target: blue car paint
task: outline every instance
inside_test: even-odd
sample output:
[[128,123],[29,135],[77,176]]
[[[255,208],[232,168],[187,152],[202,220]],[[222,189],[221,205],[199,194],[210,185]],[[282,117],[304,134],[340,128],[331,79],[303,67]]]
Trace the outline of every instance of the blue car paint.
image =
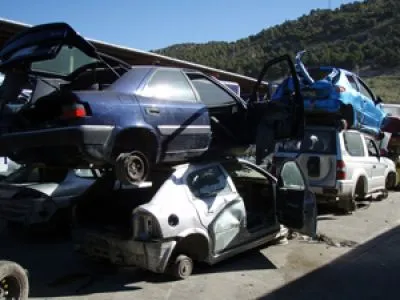
[[[304,97],[304,108],[306,113],[335,114],[340,113],[342,105],[351,105],[354,109],[354,121],[353,128],[367,130],[376,134],[380,133],[380,129],[387,114],[383,109],[381,104],[376,104],[373,100],[366,97],[360,93],[360,83],[356,80],[357,90],[352,86],[346,76],[353,76],[353,78],[357,78],[356,74],[343,69],[332,67],[320,67],[319,69],[330,73],[323,79],[315,81],[308,78],[309,74],[302,63],[296,60],[297,64],[296,69],[298,73],[302,90],[306,88],[316,89],[320,90],[325,89],[329,89],[329,96],[325,99],[312,99]],[[280,101],[285,98],[283,94],[294,91],[292,79],[288,77],[280,84],[272,97],[272,101]],[[342,87],[346,90],[343,92],[338,92],[337,87]]]

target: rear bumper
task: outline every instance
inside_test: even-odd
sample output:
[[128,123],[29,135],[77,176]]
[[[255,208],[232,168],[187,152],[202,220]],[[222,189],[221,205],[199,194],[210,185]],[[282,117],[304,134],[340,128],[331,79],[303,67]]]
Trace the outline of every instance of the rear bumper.
[[311,186],[311,189],[318,197],[319,202],[326,202],[327,200],[334,201],[338,200],[340,198],[347,198],[352,197],[354,185],[352,181],[344,180],[337,180],[335,186],[333,187],[327,187]]
[[85,231],[74,235],[74,242],[78,251],[89,258],[108,261],[116,265],[127,266],[134,266],[149,270],[156,273],[163,273],[165,270],[172,252],[176,244],[175,240],[162,241],[164,240],[146,242],[129,239],[124,239],[109,235],[103,232]]
[[91,162],[101,161],[105,159],[107,155],[107,146],[113,134],[115,127],[107,125],[82,125],[78,126],[74,126],[46,129],[9,133],[3,134],[0,138],[0,154],[7,156],[20,163],[29,163],[33,162],[38,163],[47,163],[52,162],[57,165],[61,162],[66,164],[70,161],[75,163],[80,159]]

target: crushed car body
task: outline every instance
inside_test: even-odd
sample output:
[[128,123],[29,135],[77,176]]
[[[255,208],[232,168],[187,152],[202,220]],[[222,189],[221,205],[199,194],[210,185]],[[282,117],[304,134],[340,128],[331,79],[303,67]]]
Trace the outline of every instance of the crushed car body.
[[[228,152],[243,151],[252,143],[257,145],[259,161],[267,154],[273,151],[273,143],[277,140],[288,138],[298,138],[302,134],[303,112],[303,103],[293,63],[288,55],[283,56],[266,63],[254,90],[259,87],[267,70],[274,64],[284,63],[294,78],[295,92],[283,106],[253,97],[246,102],[219,81],[198,71],[156,66],[131,66],[119,60],[99,52],[86,40],[78,34],[67,23],[52,23],[35,26],[19,33],[6,43],[0,51],[0,70],[5,76],[1,89],[0,99],[1,121],[0,154],[22,164],[40,163],[45,165],[75,168],[82,167],[99,168],[113,166],[118,178],[125,183],[143,182],[147,179],[153,166],[178,163],[215,155],[223,156]],[[24,90],[29,92],[29,101],[17,109],[10,112],[9,105],[19,97]],[[72,54],[76,63],[72,67],[62,58]]]
[[[306,68],[301,59],[306,51],[301,51],[296,56],[296,71],[300,81],[301,88],[301,92],[304,98],[304,107],[307,117],[307,123],[316,125],[321,124],[327,125],[332,120],[345,119],[349,128],[360,130],[379,136],[384,131],[389,132],[400,131],[400,118],[388,115],[382,107],[382,99],[374,94],[365,82],[355,73],[339,68],[326,66],[310,68]],[[273,100],[280,101],[281,97],[293,90],[291,77],[287,77],[285,81],[279,86],[273,96]],[[327,118],[330,114],[333,118]]]
[[193,271],[193,262],[205,262],[213,264],[239,253],[286,236],[288,229],[282,229],[281,224],[310,236],[314,237],[316,233],[316,204],[314,194],[309,190],[307,182],[296,162],[287,160],[277,178],[250,162],[240,159],[233,158],[216,161],[184,164],[172,168],[155,170],[153,184],[140,188],[121,185],[115,178],[113,173],[104,174],[84,195],[77,205],[74,238],[80,252],[91,258],[124,266],[137,266],[158,273],[169,273],[180,279],[188,277]]

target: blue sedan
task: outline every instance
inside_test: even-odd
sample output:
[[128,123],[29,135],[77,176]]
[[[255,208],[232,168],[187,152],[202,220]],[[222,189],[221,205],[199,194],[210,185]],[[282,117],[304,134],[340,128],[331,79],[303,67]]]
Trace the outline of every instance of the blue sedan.
[[[305,111],[310,118],[317,116],[320,122],[331,118],[326,118],[327,114],[332,114],[346,120],[349,127],[357,129],[363,129],[376,134],[380,133],[385,123],[384,121],[387,114],[382,107],[382,99],[376,96],[362,79],[352,72],[342,69],[334,67],[318,67],[307,70],[301,61],[301,57],[306,52],[302,51],[296,55],[296,70],[301,83],[301,89],[304,100],[304,107]],[[293,90],[290,76],[278,87],[273,96],[273,100],[280,100],[282,96]]]

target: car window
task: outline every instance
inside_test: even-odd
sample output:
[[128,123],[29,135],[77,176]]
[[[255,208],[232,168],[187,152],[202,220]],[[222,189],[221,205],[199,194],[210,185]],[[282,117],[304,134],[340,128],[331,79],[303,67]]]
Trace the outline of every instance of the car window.
[[358,87],[356,82],[353,76],[349,74],[347,74],[346,77],[350,84],[354,90],[358,91]]
[[363,143],[362,138],[360,134],[355,132],[347,132],[343,133],[343,138],[346,151],[352,156],[358,157],[362,157],[365,155]]
[[299,168],[295,162],[291,161],[284,163],[280,173],[280,178],[282,182],[283,188],[297,189],[304,190],[305,188],[305,184],[303,176]]
[[226,91],[210,80],[203,76],[199,76],[197,75],[189,75],[190,80],[195,87],[199,95],[201,100],[207,107],[220,106],[227,105],[235,103],[235,99]]
[[47,183],[52,182],[59,183],[65,180],[67,175],[68,171],[67,169],[59,168],[47,168],[27,167],[23,167],[12,173],[4,179],[4,182],[11,183]]
[[301,141],[289,140],[277,143],[277,152],[295,152],[308,153],[331,154],[336,154],[336,135],[335,131],[330,130],[306,129],[304,135],[304,139]]
[[360,85],[360,90],[361,94],[370,99],[373,101],[374,99],[374,97],[372,93],[364,82],[359,78],[358,77],[358,81]]
[[378,149],[375,143],[372,139],[368,138],[366,138],[367,145],[368,155],[369,156],[377,157],[379,154]]
[[182,101],[187,101],[192,102],[197,101],[193,90],[184,74],[180,70],[166,69],[162,69],[156,71],[150,79],[148,83],[145,87],[139,94],[146,97],[151,97],[159,99]]
[[220,167],[215,166],[208,167],[195,171],[188,175],[187,180],[187,184],[190,190],[196,198],[210,197],[214,197],[220,194],[225,194],[233,191],[232,190],[229,184],[225,175],[222,171]]
[[225,169],[228,173],[231,178],[232,176],[232,179],[238,178],[245,179],[259,179],[265,181],[265,180],[269,181],[269,178],[268,178],[263,174],[257,170],[243,163],[231,163],[227,162],[229,163],[224,163],[222,164]]

